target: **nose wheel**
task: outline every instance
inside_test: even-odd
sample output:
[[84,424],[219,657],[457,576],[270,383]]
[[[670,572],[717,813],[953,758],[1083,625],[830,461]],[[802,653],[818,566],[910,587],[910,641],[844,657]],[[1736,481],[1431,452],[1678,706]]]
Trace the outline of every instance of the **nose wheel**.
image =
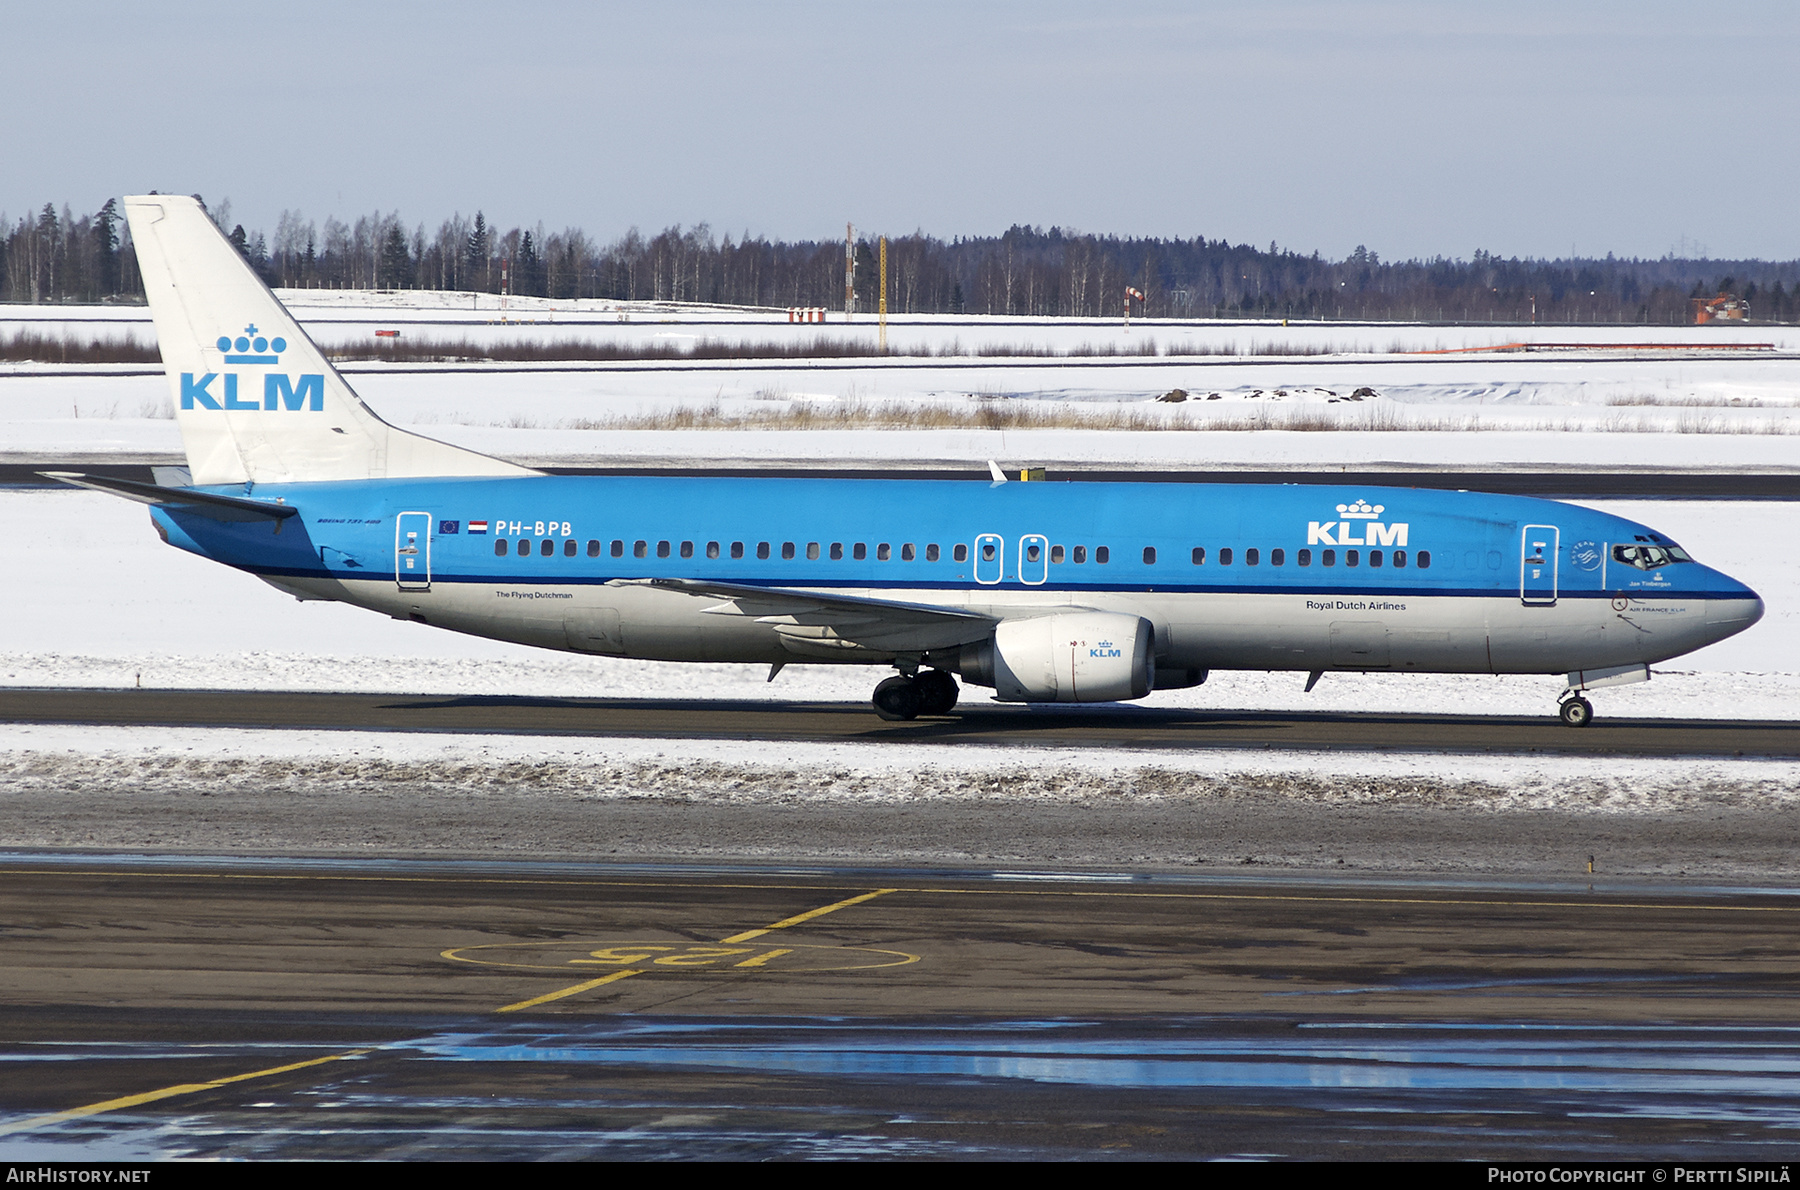
[[1559,717],[1564,724],[1571,727],[1585,727],[1592,722],[1594,712],[1592,704],[1578,694],[1573,694],[1562,701],[1559,707]]

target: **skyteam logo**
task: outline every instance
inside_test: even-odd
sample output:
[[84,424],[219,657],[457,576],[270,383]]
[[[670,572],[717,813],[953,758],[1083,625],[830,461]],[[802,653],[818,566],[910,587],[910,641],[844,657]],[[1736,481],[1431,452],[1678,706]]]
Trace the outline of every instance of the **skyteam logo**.
[[1321,522],[1309,521],[1307,545],[1370,546],[1408,546],[1409,523],[1384,524],[1379,519],[1385,510],[1385,505],[1372,505],[1360,499],[1352,503],[1336,505],[1339,520]]
[[[264,372],[260,402],[255,396],[240,398],[240,374],[207,372],[197,379],[192,372],[181,373],[180,409],[185,410],[254,411],[324,411],[324,374],[303,374],[296,377],[280,372]],[[289,345],[283,337],[265,338],[252,323],[239,336],[220,335],[215,344],[226,364],[277,365]]]

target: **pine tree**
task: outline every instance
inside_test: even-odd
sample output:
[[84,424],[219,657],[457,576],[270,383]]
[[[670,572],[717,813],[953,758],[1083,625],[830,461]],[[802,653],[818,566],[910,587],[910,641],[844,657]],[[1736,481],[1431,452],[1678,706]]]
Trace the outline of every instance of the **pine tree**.
[[93,220],[93,231],[97,269],[96,274],[101,296],[111,296],[118,293],[120,279],[117,227],[119,219],[115,199],[109,198]]
[[401,288],[411,283],[413,277],[414,263],[403,231],[397,221],[390,228],[381,251],[379,287],[389,289]]
[[491,233],[482,212],[478,210],[473,228],[465,245],[465,272],[470,286],[474,288],[478,275],[482,280],[484,288],[491,288],[491,280],[489,276],[491,253]]

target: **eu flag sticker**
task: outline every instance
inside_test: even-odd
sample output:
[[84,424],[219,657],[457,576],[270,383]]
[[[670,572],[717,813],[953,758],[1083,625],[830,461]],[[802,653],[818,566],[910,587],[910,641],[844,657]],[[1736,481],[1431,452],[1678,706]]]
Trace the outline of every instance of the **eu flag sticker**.
[[456,520],[440,520],[438,529],[439,535],[454,535],[459,533],[460,529],[460,521]]

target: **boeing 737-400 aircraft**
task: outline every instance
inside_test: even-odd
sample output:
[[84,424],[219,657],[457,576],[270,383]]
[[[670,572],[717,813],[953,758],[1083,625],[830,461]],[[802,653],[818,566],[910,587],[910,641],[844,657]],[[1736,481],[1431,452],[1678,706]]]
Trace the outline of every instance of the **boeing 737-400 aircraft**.
[[897,670],[874,688],[874,710],[887,720],[948,713],[964,680],[1011,702],[1107,702],[1198,684],[1214,669],[1293,670],[1315,681],[1326,671],[1568,674],[1559,714],[1572,727],[1591,721],[1587,689],[1648,679],[1650,666],[1745,630],[1763,614],[1756,594],[1643,524],[1553,501],[1462,492],[1332,486],[1003,482],[939,481],[551,476],[388,426],[362,402],[192,198],[148,195],[124,201],[187,455],[190,484],[170,487],[61,472],[56,478],[145,502],[165,542],[255,575],[304,600],[335,600],[454,631],[603,656],[770,664],[868,664]]

